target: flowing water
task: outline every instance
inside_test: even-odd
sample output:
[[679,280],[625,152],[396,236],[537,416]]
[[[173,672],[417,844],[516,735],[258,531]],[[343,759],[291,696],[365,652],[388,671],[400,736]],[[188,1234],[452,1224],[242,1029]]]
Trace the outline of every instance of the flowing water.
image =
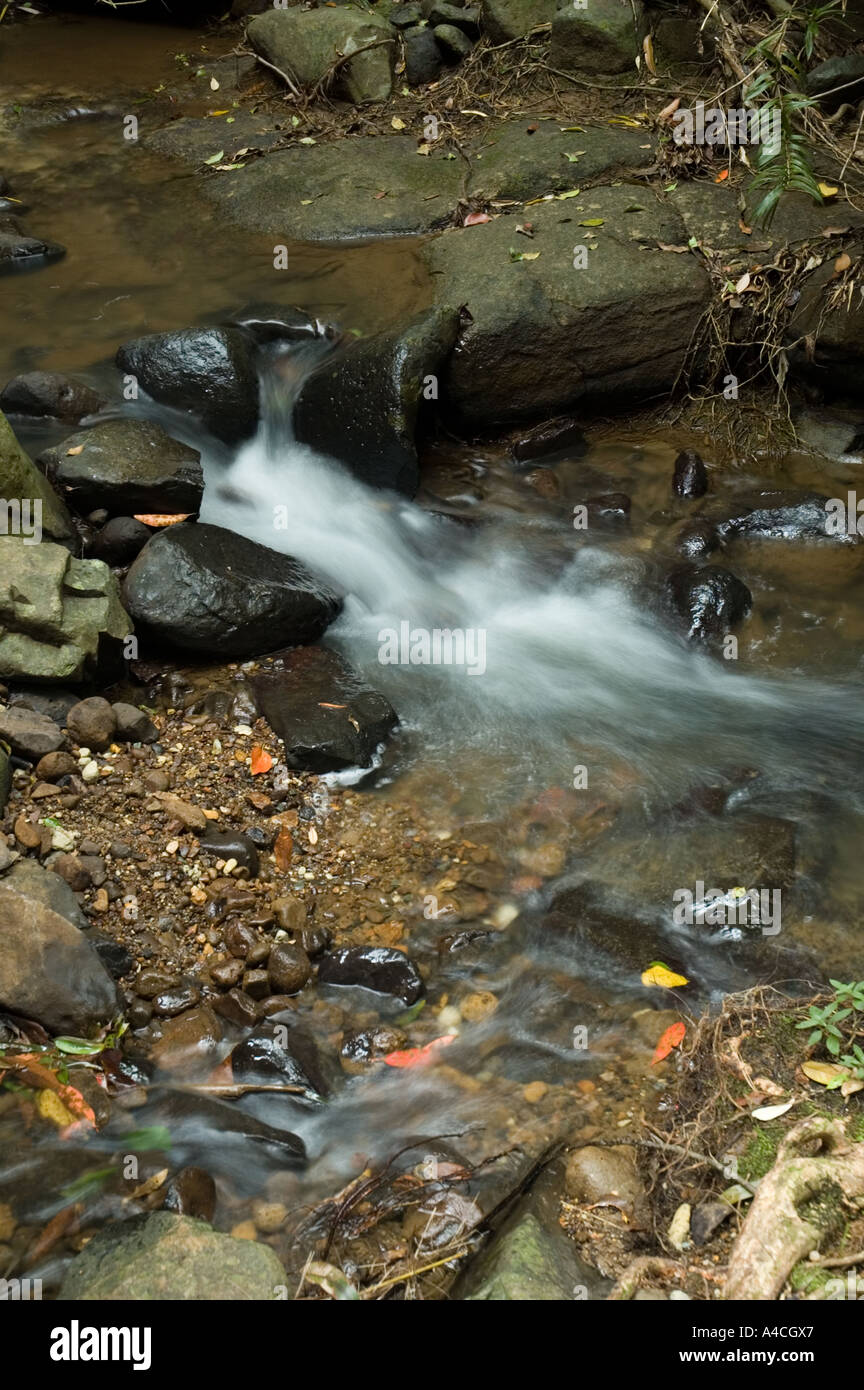
[[[544,500],[509,465],[505,449],[441,444],[428,448],[419,503],[371,491],[337,462],[319,457],[292,438],[285,362],[262,363],[264,420],[258,436],[230,456],[180,422],[181,432],[202,450],[208,475],[202,517],[302,559],[344,595],[344,611],[326,636],[398,710],[401,728],[354,793],[371,808],[410,806],[442,833],[494,844],[512,878],[532,872],[544,852],[556,863],[517,895],[505,884],[473,923],[495,937],[489,950],[436,959],[434,922],[416,920],[409,948],[435,961],[434,989],[458,994],[466,981],[499,997],[495,1018],[464,1029],[441,1068],[344,1080],[326,1105],[279,1097],[249,1098],[242,1111],[302,1137],[312,1160],[307,1172],[285,1174],[278,1150],[227,1141],[226,1112],[170,1111],[174,1154],[219,1170],[224,1221],[255,1192],[277,1190],[299,1210],[348,1181],[365,1157],[390,1155],[412,1136],[468,1131],[477,1155],[501,1149],[514,1132],[512,1085],[596,1075],[610,1061],[635,1004],[608,961],[552,952],[519,921],[538,921],[558,887],[590,879],[622,895],[647,924],[669,932],[674,881],[668,881],[665,908],[653,893],[672,845],[695,826],[709,845],[736,818],[755,814],[794,821],[799,878],[784,917],[790,938],[819,953],[828,969],[859,977],[857,927],[860,916],[862,579],[855,550],[766,543],[742,545],[729,562],[755,593],[754,614],[742,630],[739,660],[727,662],[687,643],[664,608],[662,580],[673,556],[671,537],[684,512],[670,491],[672,461],[686,440],[673,434],[596,430],[584,454],[556,460],[559,496]],[[107,361],[124,336],[211,320],[247,301],[274,299],[274,278],[264,243],[187,214],[183,175],[142,151],[131,161],[105,117],[45,123],[3,151],[37,228],[70,246],[69,258],[38,274],[2,282],[0,355],[3,378],[36,367],[78,372],[101,384],[111,379]],[[370,331],[423,302],[426,286],[409,243],[344,250],[299,247],[277,297],[330,321]],[[99,1165],[99,1154],[124,1152],[123,1125],[84,1146],[31,1142],[24,1159],[0,1167],[0,1188],[24,1191],[34,1225],[68,1201],[69,1183]],[[383,662],[382,647],[401,628],[474,633],[474,667]],[[632,523],[620,530],[578,532],[570,515],[588,480],[592,491],[626,491],[633,499]],[[841,496],[850,479],[848,462],[801,453],[786,460],[784,480]],[[684,952],[704,952],[706,996],[740,980],[706,942],[683,936]],[[767,476],[756,460],[732,473],[712,472],[712,488],[733,495]],[[587,1011],[600,1022],[588,1055],[574,1056],[570,1036]],[[705,814],[698,793],[720,786],[725,814]],[[22,74],[22,96],[43,93],[37,66]],[[116,1201],[93,1196],[92,1220],[116,1211]],[[564,808],[558,819],[533,811],[546,797]],[[161,59],[174,34],[150,36]]]

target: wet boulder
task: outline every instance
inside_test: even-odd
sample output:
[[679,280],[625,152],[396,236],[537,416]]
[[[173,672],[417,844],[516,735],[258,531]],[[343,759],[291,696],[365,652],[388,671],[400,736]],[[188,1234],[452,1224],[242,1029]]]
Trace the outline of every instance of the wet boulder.
[[38,269],[66,255],[66,248],[60,245],[38,237],[33,237],[13,228],[6,229],[0,228],[0,274]]
[[302,1140],[293,1133],[257,1119],[236,1104],[192,1091],[154,1088],[153,1099],[142,1116],[142,1124],[164,1126],[170,1131],[172,1159],[177,1162],[205,1166],[208,1171],[229,1178],[240,1190],[259,1189],[263,1173],[301,1168],[306,1162],[306,1153]]
[[324,1068],[316,1043],[309,1033],[292,1022],[273,1022],[269,1020],[257,1027],[255,1032],[234,1048],[231,1054],[232,1075],[237,1083],[265,1084],[274,1082],[300,1087],[308,1099],[328,1095],[329,1088]]
[[822,494],[796,489],[748,491],[732,501],[720,500],[700,511],[700,516],[714,524],[717,532],[724,541],[739,539],[774,540],[808,542],[830,540],[828,499]]
[[415,964],[404,953],[390,947],[357,946],[339,948],[324,955],[319,964],[318,977],[321,984],[358,987],[399,1000],[406,1005],[412,1005],[423,992],[423,981]]
[[[464,305],[470,315],[440,376],[440,395],[459,428],[472,431],[571,413],[577,408],[616,409],[668,390],[677,377],[710,294],[704,268],[690,257],[671,256],[658,250],[658,243],[686,244],[688,234],[674,209],[638,195],[625,185],[593,188],[564,203],[553,201],[531,209],[536,238],[525,246],[543,247],[536,261],[512,261],[513,230],[506,217],[473,227],[451,229],[430,241],[421,252],[431,272],[438,303]],[[596,231],[579,229],[579,221],[603,223]],[[584,252],[576,269],[573,256],[580,245]]]
[[162,1210],[105,1225],[68,1267],[59,1294],[61,1301],[113,1301],[192,1300],[271,1301],[286,1297],[286,1274],[278,1258],[268,1245],[215,1232],[203,1221]]
[[362,677],[333,653],[320,648],[307,648],[280,656],[278,669],[253,677],[253,688],[259,709],[276,734],[283,740],[285,765],[298,770],[322,772],[370,766],[376,749],[398,723],[398,717],[384,696],[368,687]]
[[60,373],[35,371],[13,377],[0,393],[0,406],[7,414],[29,417],[46,417],[77,424],[84,418],[102,410],[106,404],[105,398],[84,383]]
[[111,567],[123,568],[132,563],[151,537],[152,531],[143,523],[130,516],[117,516],[109,519],[88,545],[88,556],[102,561]]
[[137,557],[127,575],[124,587],[125,600],[132,617],[158,638],[182,649],[224,657],[249,657],[284,646],[315,642],[338,613],[341,601],[299,562],[217,526],[181,523],[154,536]]
[[298,8],[277,8],[253,18],[247,28],[247,39],[254,51],[278,69],[290,72],[302,88],[311,89],[331,73],[340,58],[346,56],[350,60],[339,65],[334,75],[337,93],[356,104],[385,101],[390,97],[395,56],[395,34],[387,20],[369,11],[339,7],[309,11]]
[[333,331],[319,321],[309,317],[304,311],[290,306],[266,303],[254,303],[246,306],[229,320],[230,324],[241,328],[252,335],[258,343],[267,343],[276,341],[302,343],[328,336]]
[[675,461],[673,475],[673,490],[677,496],[684,498],[696,498],[704,495],[707,490],[707,474],[703,460],[697,452],[685,449],[679,453]]
[[[0,1008],[34,1020],[53,1033],[88,1035],[111,1020],[119,1007],[116,986],[81,930],[48,904],[47,895],[31,895],[23,878],[15,875],[16,865],[0,884]],[[55,874],[44,875],[71,893],[67,885]]]
[[438,399],[437,376],[457,337],[458,313],[443,306],[419,316],[406,326],[356,341],[321,364],[304,380],[295,407],[294,421],[297,439],[346,465],[357,476],[374,487],[388,488],[413,497],[420,477],[415,437],[423,401]]
[[[520,1213],[516,1220],[508,1223],[464,1270],[451,1296],[460,1301],[573,1301],[575,1286],[590,1284],[573,1246],[555,1239],[531,1211]],[[589,1270],[590,1282],[597,1283],[596,1273]]]
[[667,587],[675,612],[683,621],[688,637],[696,639],[722,638],[747,616],[752,606],[752,595],[746,585],[728,570],[720,566],[700,567],[689,565],[676,569],[668,578]]
[[150,335],[126,343],[118,351],[116,359],[120,371],[135,377],[140,388],[156,401],[194,416],[217,438],[229,444],[238,443],[253,434],[257,426],[259,410],[259,392],[254,340],[239,328],[213,327]]
[[443,57],[435,36],[428,27],[412,27],[405,30],[402,35],[405,59],[405,79],[410,86],[421,86],[437,80],[443,67]]
[[54,486],[74,509],[83,515],[95,508],[104,508],[112,517],[137,513],[197,513],[203,493],[204,482],[199,452],[172,438],[156,422],[128,419],[117,419],[99,423],[44,451],[37,460]]
[[641,50],[642,38],[647,26],[641,3],[628,0],[592,0],[583,8],[578,8],[567,0],[562,0],[552,20],[550,62],[552,66],[567,72],[587,74],[611,74],[633,70]]

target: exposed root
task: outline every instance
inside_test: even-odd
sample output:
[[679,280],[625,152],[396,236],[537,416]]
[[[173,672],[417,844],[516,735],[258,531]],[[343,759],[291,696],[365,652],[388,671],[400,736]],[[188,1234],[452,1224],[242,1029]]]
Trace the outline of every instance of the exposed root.
[[[763,1179],[734,1248],[729,1267],[725,1291],[726,1300],[776,1300],[796,1263],[818,1248],[824,1239],[836,1234],[838,1224],[842,1224],[844,1208],[864,1199],[864,1144],[849,1144],[842,1124],[820,1116],[812,1116],[795,1126],[781,1143],[774,1166]],[[815,1155],[807,1152],[815,1145],[819,1146]]]
[[609,1295],[607,1301],[631,1301],[645,1279],[655,1278],[665,1281],[684,1276],[686,1272],[683,1265],[678,1262],[660,1256],[647,1256],[634,1259],[617,1281]]

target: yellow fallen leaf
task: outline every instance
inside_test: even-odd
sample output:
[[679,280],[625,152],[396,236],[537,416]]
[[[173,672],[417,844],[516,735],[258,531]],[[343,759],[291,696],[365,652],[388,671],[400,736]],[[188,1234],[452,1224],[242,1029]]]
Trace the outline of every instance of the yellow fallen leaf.
[[430,154],[430,148],[429,144],[424,142],[419,145],[416,152],[418,155],[427,156]]
[[74,1117],[66,1107],[57,1093],[46,1089],[38,1092],[36,1100],[36,1107],[38,1112],[43,1118],[52,1122],[59,1128],[65,1128],[74,1123]]
[[864,1089],[864,1081],[857,1078],[849,1078],[843,1082],[840,1088],[841,1094],[844,1097]]
[[220,86],[219,81],[214,77],[210,77],[210,89],[214,91],[218,90]]
[[661,961],[651,962],[642,974],[641,979],[643,985],[647,987],[655,986],[667,988],[685,987],[689,982],[687,978],[673,971]]
[[405,122],[397,116],[393,116],[391,120],[391,127],[395,130],[400,131],[406,128]]
[[75,456],[80,455],[84,448],[83,444],[79,445],[71,448],[66,451],[66,456]]
[[838,187],[833,186],[823,182],[818,182],[818,188],[824,199],[835,196],[839,191]]
[[526,252],[521,254],[521,260],[526,261],[532,261],[537,259],[541,253],[540,252],[528,253]]
[[650,35],[646,35],[643,41],[643,53],[647,69],[652,76],[657,76],[654,56],[653,43]]
[[849,1069],[836,1063],[814,1061],[809,1061],[802,1064],[802,1071],[809,1079],[821,1085],[834,1087],[840,1082],[851,1078]]
[[836,259],[834,265],[835,274],[840,274],[849,268],[851,264],[851,258],[848,253],[842,252]]

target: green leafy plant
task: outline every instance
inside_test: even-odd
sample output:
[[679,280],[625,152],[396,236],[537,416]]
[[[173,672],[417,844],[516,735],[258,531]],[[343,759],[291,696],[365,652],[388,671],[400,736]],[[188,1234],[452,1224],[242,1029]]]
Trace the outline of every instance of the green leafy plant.
[[[810,1005],[806,1017],[795,1024],[798,1030],[810,1029],[807,1044],[812,1047],[821,1044],[835,1061],[847,1070],[849,1078],[864,1081],[864,1050],[856,1040],[858,1030],[856,1014],[864,1014],[864,982],[843,983],[832,979],[830,983],[835,995],[826,1005]],[[842,1084],[845,1078],[839,1074],[827,1089],[834,1089]]]

